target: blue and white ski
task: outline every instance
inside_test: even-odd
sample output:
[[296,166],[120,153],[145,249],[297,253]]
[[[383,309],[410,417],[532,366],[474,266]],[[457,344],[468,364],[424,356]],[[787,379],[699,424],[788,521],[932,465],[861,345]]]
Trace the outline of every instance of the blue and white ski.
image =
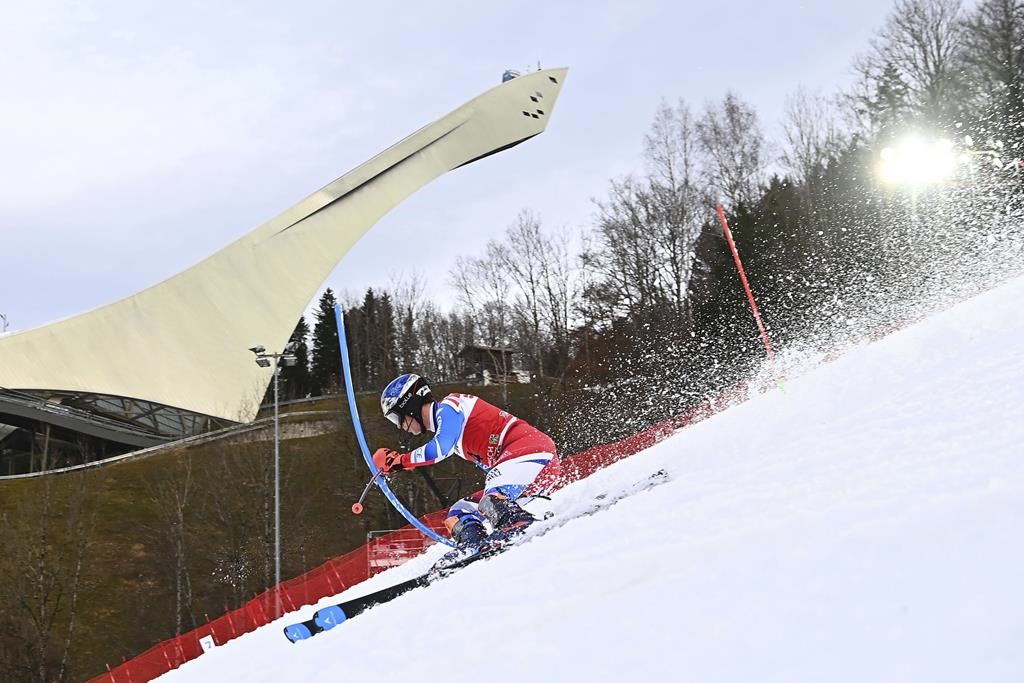
[[576,518],[593,514],[610,507],[630,496],[669,481],[670,477],[666,470],[661,469],[642,480],[613,494],[600,494],[593,499],[590,505],[570,517],[556,516],[537,521],[510,534],[495,532],[488,536],[478,547],[457,549],[448,552],[426,573],[372,593],[320,609],[308,620],[284,627],[284,634],[292,643],[304,640],[331,629],[373,607],[390,601],[416,588],[429,585],[473,563],[493,557],[515,546],[529,541],[563,525]]

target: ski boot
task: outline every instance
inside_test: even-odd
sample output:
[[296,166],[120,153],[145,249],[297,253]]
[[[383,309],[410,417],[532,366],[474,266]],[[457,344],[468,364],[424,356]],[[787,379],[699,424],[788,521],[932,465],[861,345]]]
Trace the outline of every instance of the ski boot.
[[536,521],[535,517],[520,506],[515,501],[497,493],[493,493],[483,496],[479,506],[480,510],[491,523],[494,531],[488,538],[491,541],[502,541],[513,537],[524,532],[529,525]]
[[477,515],[471,515],[467,514],[460,517],[449,526],[452,540],[456,543],[454,548],[446,553],[434,566],[434,571],[445,571],[449,568],[461,564],[468,559],[478,554],[486,544],[488,535],[481,518]]
[[457,521],[451,529],[451,535],[458,548],[476,548],[487,536],[487,532],[483,524],[477,517],[466,515]]

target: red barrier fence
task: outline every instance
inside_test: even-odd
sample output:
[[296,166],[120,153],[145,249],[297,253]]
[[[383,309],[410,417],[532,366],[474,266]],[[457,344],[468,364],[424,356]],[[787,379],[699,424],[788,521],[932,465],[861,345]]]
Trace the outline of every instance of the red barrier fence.
[[[298,577],[285,581],[257,596],[241,607],[187,633],[163,642],[93,679],[88,683],[145,683],[203,654],[202,640],[212,636],[214,644],[220,645],[269,623],[276,618],[275,607],[279,599],[283,614],[340,592],[422,551],[433,542],[410,525],[375,539]],[[666,438],[679,429],[707,418],[748,397],[746,385],[738,385],[718,398],[701,404],[684,413],[617,442],[594,447],[563,460],[561,477],[556,489],[584,478],[605,467],[648,448]],[[443,525],[446,509],[425,515],[421,521],[440,533],[446,533]]]

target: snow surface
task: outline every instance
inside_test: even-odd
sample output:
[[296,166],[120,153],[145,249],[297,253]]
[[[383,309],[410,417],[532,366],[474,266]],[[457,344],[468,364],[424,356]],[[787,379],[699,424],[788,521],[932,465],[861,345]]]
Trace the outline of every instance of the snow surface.
[[[511,680],[562,681],[1024,681],[1024,304],[1024,277],[783,384],[558,493],[550,504],[565,519],[600,492],[624,489],[665,467],[671,481],[564,526],[425,589],[419,589],[302,644],[289,644],[280,631],[285,624],[310,617],[312,606],[214,650],[159,679],[171,683],[220,680],[269,681],[319,680],[428,682]],[[419,572],[433,560],[430,555],[381,575],[342,594],[354,597]]]

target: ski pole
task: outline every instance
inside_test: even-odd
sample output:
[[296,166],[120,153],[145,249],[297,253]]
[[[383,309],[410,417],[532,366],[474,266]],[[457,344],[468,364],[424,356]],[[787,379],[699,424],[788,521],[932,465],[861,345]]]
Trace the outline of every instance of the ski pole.
[[357,502],[352,505],[352,512],[357,515],[363,513],[363,508],[362,501],[364,500],[373,484],[382,473],[382,470],[378,470],[371,478],[362,493]]

